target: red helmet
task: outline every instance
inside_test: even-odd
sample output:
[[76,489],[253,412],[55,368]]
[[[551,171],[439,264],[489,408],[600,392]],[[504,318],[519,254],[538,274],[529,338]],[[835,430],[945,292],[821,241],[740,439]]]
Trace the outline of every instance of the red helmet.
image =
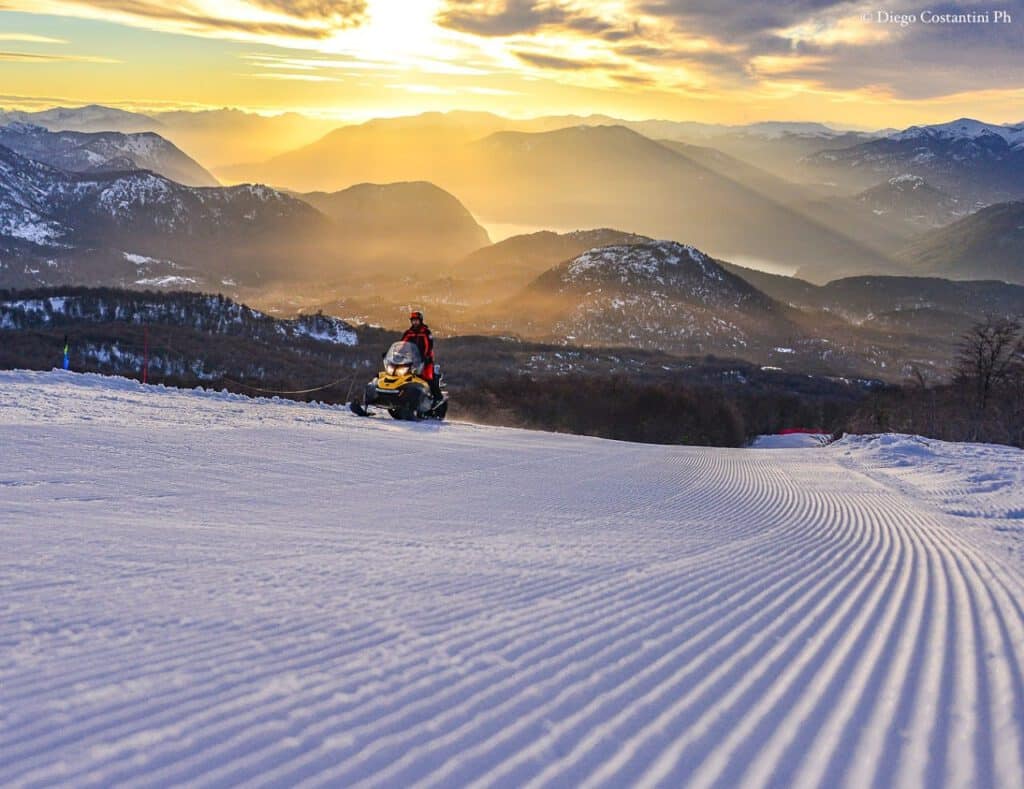
[[409,316],[410,321],[417,319],[423,322],[423,316],[422,312],[418,311],[412,311]]

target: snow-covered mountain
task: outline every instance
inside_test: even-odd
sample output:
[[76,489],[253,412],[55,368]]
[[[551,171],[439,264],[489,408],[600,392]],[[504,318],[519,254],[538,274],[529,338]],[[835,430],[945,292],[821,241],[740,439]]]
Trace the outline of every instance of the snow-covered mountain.
[[[305,203],[265,186],[245,185],[234,187],[198,188],[185,186],[153,172],[143,171],[85,174],[70,173],[35,162],[0,145],[0,194],[41,216],[47,216],[60,223],[63,238],[40,238],[40,244],[79,240],[99,245],[110,240],[109,233],[117,233],[147,239],[166,237],[212,237],[250,230],[266,230],[279,223],[297,219],[316,221],[322,216]],[[27,238],[29,234],[18,229],[13,217],[3,217],[6,235]]]
[[1002,125],[990,124],[968,118],[961,119],[942,124],[909,127],[904,130],[887,135],[889,139],[904,141],[909,140],[921,141],[939,139],[944,140],[981,139],[988,135],[1000,136],[1015,148],[1024,147],[1024,124],[1012,124]]
[[593,249],[559,265],[537,278],[513,303],[513,310],[524,313],[524,324],[536,331],[586,344],[624,345],[692,353],[739,351],[775,344],[801,333],[785,308],[696,248],[669,240]]
[[8,149],[0,147],[0,239],[44,246],[54,246],[70,233],[69,229],[53,218],[48,200],[55,180],[65,178],[64,174],[48,166],[21,156]]
[[70,281],[88,284],[131,282],[137,262],[164,262],[160,275],[185,267],[207,284],[219,284],[220,277],[256,279],[284,265],[279,258],[283,248],[295,249],[329,230],[329,221],[311,206],[265,186],[251,185],[197,188],[185,186],[148,171],[88,174],[70,173],[42,164],[0,146],[0,283],[8,286]]
[[508,293],[525,287],[532,280],[558,264],[592,249],[608,246],[653,242],[651,238],[608,228],[559,232],[545,231],[514,236],[477,250],[452,264],[450,272],[456,286],[484,300],[507,297]]
[[134,169],[149,170],[187,186],[219,186],[218,181],[197,162],[189,157],[166,139],[152,132],[125,134],[118,132],[87,133],[71,131],[51,132],[41,126],[17,123],[0,126],[0,144],[25,156],[66,171],[87,173],[114,172]]
[[768,139],[776,139],[784,135],[797,135],[823,137],[831,137],[844,134],[844,131],[837,130],[824,124],[813,122],[764,121],[738,126],[729,127],[729,132],[735,134],[745,134],[764,137]]
[[943,226],[967,213],[956,198],[930,185],[921,176],[903,174],[893,177],[857,195],[855,199],[877,215],[902,220],[922,230]]
[[950,123],[929,126],[914,126],[886,137],[839,150],[822,151],[806,158],[806,163],[824,173],[832,173],[868,187],[879,180],[906,174],[923,178],[935,187],[957,199],[967,209],[994,203],[1024,197],[1024,125],[998,126],[964,118]]
[[157,130],[163,125],[152,116],[94,104],[78,107],[57,107],[39,111],[0,111],[0,124],[20,122],[41,126],[54,131],[68,131],[91,132],[116,131],[126,133],[132,133]]

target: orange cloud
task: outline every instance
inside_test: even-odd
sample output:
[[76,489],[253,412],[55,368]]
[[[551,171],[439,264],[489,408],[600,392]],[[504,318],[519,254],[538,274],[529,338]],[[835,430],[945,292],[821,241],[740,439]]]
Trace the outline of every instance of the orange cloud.
[[5,8],[27,12],[80,16],[88,18],[123,21],[170,32],[209,34],[239,34],[251,38],[267,36],[289,39],[323,40],[340,30],[359,26],[365,19],[367,0],[240,0],[229,5],[211,0],[187,0],[177,3],[166,3],[159,0],[7,0]]

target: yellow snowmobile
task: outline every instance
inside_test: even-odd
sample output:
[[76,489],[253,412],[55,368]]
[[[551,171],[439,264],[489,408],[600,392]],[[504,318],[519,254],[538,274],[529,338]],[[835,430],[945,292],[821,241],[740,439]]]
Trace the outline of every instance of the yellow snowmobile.
[[[362,401],[353,400],[350,404],[350,411],[361,416],[370,416],[372,407],[385,408],[393,418],[407,420],[430,419],[443,420],[446,414],[448,405],[448,392],[442,391],[442,400],[435,402],[431,394],[429,381],[421,377],[424,365],[418,346],[414,343],[398,341],[392,344],[384,356],[382,371],[365,388]],[[441,376],[439,368],[435,365],[435,375]]]

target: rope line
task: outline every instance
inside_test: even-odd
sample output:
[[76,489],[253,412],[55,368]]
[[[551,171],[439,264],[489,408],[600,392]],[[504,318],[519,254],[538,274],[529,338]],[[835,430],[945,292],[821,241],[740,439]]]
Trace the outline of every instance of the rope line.
[[300,390],[276,390],[256,387],[221,376],[220,380],[224,382],[245,388],[255,392],[284,395],[289,394],[305,394],[325,390],[349,380],[352,377],[344,377],[324,385],[312,388]]
[[[310,388],[298,390],[280,390],[257,387],[220,375],[217,380],[257,393],[276,395],[293,395],[308,394],[325,390],[340,385],[347,384],[348,388],[347,400],[351,398],[351,394],[357,378],[363,371],[358,366],[354,366],[352,373],[325,384]],[[142,352],[147,349],[145,345],[137,344],[117,339],[111,340],[93,340],[92,342],[101,348],[105,345],[113,346],[122,351]],[[168,357],[172,354],[180,353],[168,343],[164,344],[152,343],[148,345],[148,351],[151,355],[163,351]]]

